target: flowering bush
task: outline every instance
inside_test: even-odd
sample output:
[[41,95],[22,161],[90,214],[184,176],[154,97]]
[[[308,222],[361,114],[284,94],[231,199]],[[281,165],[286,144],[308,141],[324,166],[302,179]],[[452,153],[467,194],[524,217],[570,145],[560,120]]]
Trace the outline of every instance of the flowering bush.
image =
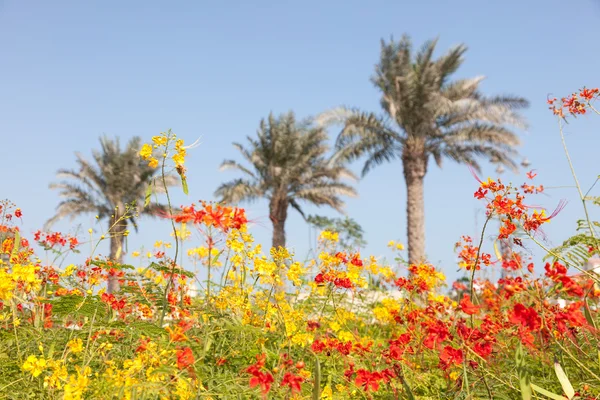
[[[494,179],[481,180],[473,195],[484,203],[487,218],[478,242],[465,235],[457,245],[458,260],[468,279],[455,282],[447,292],[444,275],[431,264],[408,265],[402,260],[403,245],[393,242],[388,245],[398,253],[397,263],[387,264],[339,245],[339,235],[325,231],[320,236],[320,255],[302,264],[284,247],[264,252],[249,233],[247,216],[243,209],[205,202],[165,213],[173,230],[173,243],[157,242],[152,252],[132,254],[140,266],[118,265],[93,253],[82,263],[63,266],[70,253],[80,252],[82,239],[57,232],[36,232],[32,237],[48,255],[46,262],[38,258],[15,221],[27,215],[7,200],[0,205],[0,392],[9,398],[72,399],[94,398],[153,399],[239,398],[336,399],[518,398],[591,399],[600,397],[600,363],[598,322],[599,276],[582,268],[582,262],[600,252],[593,221],[588,220],[584,231],[556,249],[545,248],[548,255],[543,276],[534,275],[534,263],[524,263],[521,249],[529,243],[545,246],[540,238],[544,226],[562,210],[563,202],[551,213],[528,205],[527,197],[543,191],[543,186],[531,183],[536,174],[529,172],[527,182],[518,188]],[[184,144],[168,131],[143,147],[139,155],[155,167],[168,165],[167,148],[174,143],[172,159],[185,187]],[[586,89],[558,103],[548,100],[558,119],[592,110],[599,91]],[[477,272],[487,268],[501,268],[504,276],[495,283],[481,278]],[[118,277],[121,291],[109,294],[103,288],[107,279]],[[207,280],[201,282],[190,266],[206,269]],[[190,229],[200,230],[203,243],[192,243]],[[486,237],[494,237],[492,252],[484,251]],[[491,220],[500,222],[498,232],[490,233]],[[597,200],[582,197],[583,204]]]

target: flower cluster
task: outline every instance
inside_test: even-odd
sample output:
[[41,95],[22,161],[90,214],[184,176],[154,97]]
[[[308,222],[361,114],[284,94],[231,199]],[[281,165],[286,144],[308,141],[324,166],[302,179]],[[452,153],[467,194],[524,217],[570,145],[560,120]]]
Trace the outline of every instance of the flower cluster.
[[563,118],[565,117],[565,111],[572,116],[583,115],[589,109],[595,110],[591,103],[594,100],[600,96],[600,89],[596,88],[591,89],[583,88],[578,92],[573,93],[568,97],[562,97],[558,105],[556,97],[548,99],[549,108],[552,110],[553,114]]
[[148,161],[148,165],[152,168],[157,168],[159,165],[159,160],[162,160],[164,166],[169,156],[174,164],[175,169],[181,178],[184,190],[187,194],[186,168],[184,166],[187,148],[184,144],[184,140],[179,138],[170,130],[152,137],[153,144],[145,143],[139,151],[140,156],[144,161]]

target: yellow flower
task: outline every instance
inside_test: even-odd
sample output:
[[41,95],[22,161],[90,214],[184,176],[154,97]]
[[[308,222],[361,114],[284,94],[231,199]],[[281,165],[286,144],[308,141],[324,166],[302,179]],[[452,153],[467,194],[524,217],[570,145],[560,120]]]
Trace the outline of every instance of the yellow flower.
[[354,340],[354,335],[351,333],[347,331],[339,331],[337,335],[340,341],[343,342],[349,342]]
[[20,282],[24,284],[25,291],[28,292],[34,290],[39,290],[41,287],[41,280],[37,277],[36,272],[40,269],[32,264],[24,266],[19,264],[13,265],[12,278],[15,282]]
[[45,388],[49,387],[53,389],[61,389],[63,386],[63,381],[66,381],[68,377],[67,369],[62,360],[55,361],[53,360],[48,360],[48,367],[53,370],[52,375],[44,377],[44,384],[43,384]]
[[446,297],[440,294],[437,294],[433,292],[429,292],[428,295],[428,300],[432,302],[442,303],[445,301]]
[[64,272],[61,274],[63,277],[67,277],[73,274],[73,272],[78,268],[73,264],[71,264],[66,267]]
[[328,231],[326,230],[320,233],[319,239],[322,241],[338,242],[339,240],[339,234],[336,232]]
[[325,387],[321,393],[321,397],[319,398],[326,400],[333,400],[333,392],[331,387],[329,384],[325,386]]
[[152,146],[148,144],[144,144],[142,148],[139,153],[139,154],[142,158],[142,159],[146,160],[150,158],[152,156],[153,150]]
[[178,152],[172,156],[173,161],[178,165],[180,165],[184,164],[185,158],[185,153],[183,152]]
[[346,386],[342,384],[337,384],[336,386],[336,390],[340,393],[346,393],[347,391],[347,386]]
[[298,262],[294,262],[294,263],[290,265],[289,269],[287,272],[287,278],[296,286],[300,286],[302,282],[301,283],[300,277],[304,272],[302,265]]
[[132,257],[138,257],[140,256],[140,252],[139,251],[135,251],[133,252],[132,253]]
[[83,351],[83,343],[81,339],[80,338],[76,338],[71,340],[67,343],[67,346],[72,353],[77,354]]
[[181,224],[180,229],[176,229],[176,233],[172,232],[171,232],[170,236],[174,237],[175,235],[183,240],[185,240],[191,236],[191,231],[187,229],[186,223],[184,222],[182,223]]
[[233,240],[229,243],[228,244],[229,246],[233,251],[237,253],[241,253],[244,249],[244,243],[241,242],[236,240]]
[[297,373],[305,379],[309,379],[311,376],[312,375],[310,370],[306,369],[303,369]]
[[190,379],[183,377],[179,377],[176,384],[176,389],[174,393],[178,396],[180,400],[186,400],[190,399],[195,398],[192,383]]
[[332,331],[336,332],[340,330],[341,328],[340,324],[337,322],[335,321],[331,321],[329,325]]
[[85,391],[86,391],[89,383],[89,380],[88,376],[91,375],[91,367],[86,367],[77,370],[77,375],[70,375],[68,383],[64,386],[64,400],[81,400]]
[[0,268],[0,299],[6,301],[10,300],[13,296],[13,292],[15,288],[15,283],[12,278],[11,274],[7,273],[6,268]]
[[43,372],[47,365],[47,361],[43,357],[39,359],[34,355],[30,355],[26,360],[22,366],[22,370],[30,372],[33,376],[33,377],[37,377]]
[[157,168],[159,164],[157,159],[155,158],[151,158],[149,163],[148,165],[152,168]]
[[161,146],[166,145],[167,141],[167,138],[164,136],[157,135],[152,137],[152,141],[158,146]]
[[291,259],[292,256],[287,249],[288,248],[280,247],[278,249],[274,248],[271,248],[270,252],[271,256],[274,260],[278,262],[282,262],[288,259]]

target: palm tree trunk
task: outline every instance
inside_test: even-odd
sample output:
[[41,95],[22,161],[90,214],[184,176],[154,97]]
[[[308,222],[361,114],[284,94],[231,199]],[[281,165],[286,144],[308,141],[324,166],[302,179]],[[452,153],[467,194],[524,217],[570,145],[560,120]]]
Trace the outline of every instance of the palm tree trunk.
[[410,156],[405,154],[402,158],[403,162],[404,175],[407,189],[407,228],[408,262],[411,264],[418,264],[426,261],[425,244],[425,223],[424,200],[424,178],[427,171],[427,157],[422,155]]
[[[285,222],[287,218],[287,212],[288,204],[287,200],[278,200],[275,198],[270,201],[270,216],[273,226],[272,247],[276,249],[280,247],[285,247],[286,243],[285,228]],[[285,271],[281,268],[278,272],[281,283],[284,282],[285,276]],[[284,286],[276,286],[275,291],[279,293],[284,291]]]
[[274,198],[270,203],[270,218],[272,222],[273,226],[272,247],[277,248],[281,247],[285,247],[286,243],[285,228],[285,224],[287,217],[287,211],[288,205],[287,201],[283,200],[279,200]]
[[[115,212],[114,218],[110,219],[110,225],[109,229],[110,239],[110,260],[115,264],[121,264],[123,259],[124,249],[124,242],[125,238],[124,234],[127,226],[126,220],[120,220],[122,217],[121,212],[124,211],[117,208],[117,212]],[[119,280],[117,276],[109,276],[107,290],[108,294],[117,292],[119,289]]]

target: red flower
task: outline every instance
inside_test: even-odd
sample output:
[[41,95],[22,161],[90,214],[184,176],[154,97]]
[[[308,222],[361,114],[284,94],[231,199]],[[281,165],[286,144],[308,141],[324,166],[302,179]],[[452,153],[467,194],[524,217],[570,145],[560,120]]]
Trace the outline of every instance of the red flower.
[[20,218],[22,217],[22,212],[20,208],[17,208],[14,212],[15,217]]
[[314,341],[311,346],[312,350],[316,353],[321,353],[325,348],[325,344],[321,341],[318,339]]
[[402,359],[402,356],[404,352],[401,348],[396,345],[390,345],[389,351],[388,353],[390,358],[398,361]]
[[584,88],[580,93],[580,97],[588,101],[592,100],[594,97],[598,95],[600,90],[597,88],[592,89],[588,89]]
[[424,346],[430,349],[432,349],[437,345],[442,343],[449,338],[450,338],[450,334],[448,328],[444,322],[438,320],[430,325],[427,329],[427,335],[423,343]]
[[307,322],[307,330],[309,331],[313,331],[319,328],[320,328],[320,323],[317,321],[310,320],[308,321]]
[[74,249],[79,243],[77,238],[75,237],[71,237],[67,240],[69,240],[69,245],[70,249]]
[[445,346],[440,354],[440,361],[442,369],[446,369],[452,364],[461,365],[463,361],[463,354],[462,350],[454,348],[450,346]]
[[260,354],[256,356],[257,362],[246,369],[246,373],[247,372],[253,375],[253,376],[250,380],[249,384],[251,388],[260,385],[263,396],[265,396],[270,391],[271,385],[274,380],[272,375],[267,372],[261,372],[261,369],[264,367],[266,359],[266,354]]
[[480,187],[474,194],[474,197],[478,199],[482,199],[485,198],[485,197],[488,192],[488,190],[485,190]]
[[334,283],[335,286],[344,288],[349,289],[353,288],[353,285],[350,279],[346,277],[347,278],[335,278]]
[[322,273],[320,273],[316,275],[314,281],[318,284],[323,284],[325,280],[324,274]]
[[512,223],[508,218],[503,220],[503,224],[500,228],[500,233],[499,231],[498,239],[506,239],[510,235],[516,230],[516,224]]
[[361,370],[356,371],[357,375],[354,383],[358,386],[362,386],[367,393],[370,389],[373,391],[377,391],[379,387],[378,381],[382,379],[382,375],[378,372],[371,372],[363,369],[359,369]]
[[194,356],[192,351],[190,347],[185,347],[185,348],[177,350],[177,367],[181,370],[187,368],[192,365],[195,361]]
[[289,372],[287,372],[284,376],[281,383],[281,386],[289,386],[292,392],[301,392],[301,384],[304,380],[305,379],[300,376],[298,376],[293,374]]
[[472,302],[469,295],[468,294],[464,294],[462,299],[460,302],[459,306],[460,310],[469,315],[473,315],[478,313],[480,309],[480,306],[475,306]]
[[140,341],[140,345],[136,348],[135,352],[138,353],[143,352],[147,350],[147,345],[149,344],[150,340],[151,339],[146,338],[142,338]]
[[216,361],[216,365],[219,366],[221,366],[227,363],[227,359],[222,357],[220,358]]
[[256,372],[252,378],[250,379],[249,383],[250,389],[260,385],[263,396],[265,396],[270,391],[271,385],[274,381],[273,377],[270,373],[264,372]]
[[479,355],[483,358],[487,358],[492,352],[492,342],[488,341],[481,341],[476,343],[473,347],[473,350]]
[[350,264],[355,265],[353,266],[361,267],[363,266],[363,262],[360,258],[360,254],[358,253],[357,253],[353,255],[350,261]]
[[530,331],[537,331],[541,326],[541,319],[537,312],[534,308],[530,307],[526,307],[522,304],[519,303],[514,306],[513,311],[509,315],[509,319],[511,323],[519,324]]

